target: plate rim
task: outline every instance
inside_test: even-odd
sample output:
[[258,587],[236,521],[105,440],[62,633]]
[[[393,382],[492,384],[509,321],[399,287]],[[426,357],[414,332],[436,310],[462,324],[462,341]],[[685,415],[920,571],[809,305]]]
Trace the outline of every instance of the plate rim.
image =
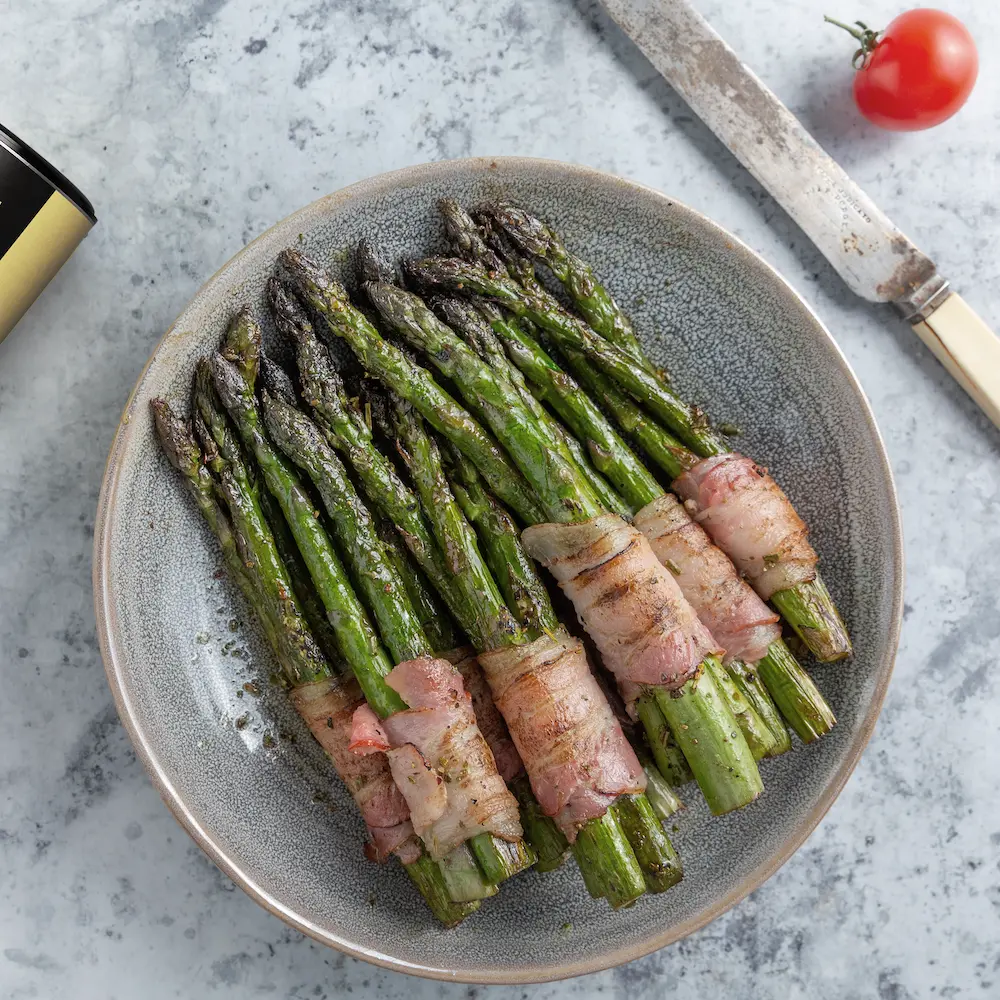
[[[704,214],[650,186],[588,166],[551,159],[515,156],[484,156],[420,163],[364,178],[317,199],[276,222],[228,260],[203,283],[155,345],[130,392],[112,442],[102,478],[95,520],[92,577],[97,635],[105,671],[119,717],[150,779],[173,816],[216,866],[255,901],[279,919],[322,944],[385,969],[429,979],[479,985],[523,985],[563,980],[606,970],[644,957],[701,930],[757,889],[795,854],[837,800],[868,744],[882,710],[897,655],[902,622],[905,570],[900,508],[895,483],[885,444],[869,401],[846,356],[814,309],[779,271],[747,243]],[[457,971],[415,963],[363,947],[311,922],[268,893],[221,848],[187,806],[138,725],[121,665],[120,639],[115,605],[111,595],[110,558],[114,503],[120,482],[122,459],[134,435],[132,418],[139,393],[152,365],[172,338],[184,334],[178,323],[194,302],[274,231],[331,204],[373,191],[394,189],[443,171],[491,171],[501,166],[563,175],[575,181],[616,185],[662,201],[717,232],[752,257],[776,278],[809,314],[857,396],[862,415],[872,435],[889,495],[890,544],[893,573],[890,625],[879,667],[883,676],[873,693],[864,718],[843,760],[812,809],[801,820],[776,853],[748,873],[736,887],[710,907],[662,933],[610,951],[599,951],[592,957],[543,969],[536,967],[500,972],[488,966]]]

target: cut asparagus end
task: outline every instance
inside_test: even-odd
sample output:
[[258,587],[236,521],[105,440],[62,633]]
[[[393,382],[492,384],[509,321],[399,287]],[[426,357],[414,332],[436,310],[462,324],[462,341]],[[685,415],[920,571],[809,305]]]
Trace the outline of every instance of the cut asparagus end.
[[683,873],[680,860],[645,794],[621,796],[612,807],[633,850],[642,872],[647,890],[654,893],[664,892],[681,880]]
[[813,655],[821,662],[836,662],[852,654],[852,646],[847,630],[821,577],[817,574],[815,579],[775,593],[770,598],[772,604],[799,636]]
[[454,902],[450,895],[447,881],[440,866],[424,853],[417,861],[403,866],[407,873],[424,898],[436,919],[446,928],[453,928],[481,906],[479,901]]
[[496,886],[536,863],[537,857],[533,849],[523,840],[510,842],[483,832],[467,842],[484,875],[485,880]]
[[645,893],[646,886],[643,874],[634,852],[614,811],[609,809],[603,816],[589,820],[581,829],[573,845],[573,852],[589,892],[593,898],[606,898],[614,910],[629,905]]
[[760,678],[784,718],[791,726],[803,743],[810,743],[829,732],[836,722],[835,715],[813,680],[797,660],[782,640],[778,640],[769,647],[767,655],[755,665]]
[[646,797],[658,819],[664,824],[672,816],[683,808],[683,803],[671,787],[669,783],[651,761],[642,761],[647,780]]
[[657,702],[704,795],[713,815],[722,815],[747,805],[759,796],[763,787],[758,769],[741,730],[716,685],[711,671],[703,670],[699,676],[689,681],[677,693],[654,687]]
[[711,673],[714,681],[741,730],[755,761],[758,761],[769,755],[776,745],[776,740],[751,704],[744,696],[727,671],[718,659],[711,657],[706,662],[707,671]]
[[779,711],[756,669],[741,661],[735,660],[726,665],[726,669],[733,682],[747,700],[754,708],[771,735],[774,742],[772,749],[767,753],[768,758],[778,756],[791,749],[790,735]]
[[551,817],[545,816],[532,791],[528,778],[523,774],[512,782],[510,787],[518,799],[525,836],[537,854],[536,871],[547,872],[559,868],[564,862],[569,851],[569,845],[567,839]]
[[467,844],[463,844],[437,863],[451,899],[457,903],[465,903],[488,898],[496,894],[498,890],[496,885],[488,882],[484,876]]
[[669,785],[675,788],[683,785],[694,778],[687,761],[675,741],[665,718],[656,701],[655,695],[649,690],[641,694],[636,703],[637,712],[644,729],[651,754],[659,772]]

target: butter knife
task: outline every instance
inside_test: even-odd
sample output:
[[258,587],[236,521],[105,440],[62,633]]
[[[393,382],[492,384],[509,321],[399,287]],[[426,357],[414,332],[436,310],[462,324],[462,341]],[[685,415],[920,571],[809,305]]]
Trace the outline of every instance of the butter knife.
[[999,428],[1000,424],[1000,340],[938,271],[935,263],[892,223],[777,98],[744,64],[687,0],[601,0],[611,16],[678,93],[805,232],[856,295],[874,303],[891,303],[961,386]]

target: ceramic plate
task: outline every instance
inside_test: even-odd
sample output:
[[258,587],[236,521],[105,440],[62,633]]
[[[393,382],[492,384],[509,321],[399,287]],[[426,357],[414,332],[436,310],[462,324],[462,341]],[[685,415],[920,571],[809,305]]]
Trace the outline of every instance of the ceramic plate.
[[[870,736],[891,673],[901,610],[902,557],[897,505],[889,465],[866,399],[840,351],[817,318],[781,277],[744,245],[706,218],[661,194],[589,169],[530,159],[478,159],[418,166],[362,182],[303,208],[250,244],[205,285],[161,341],[134,390],[113,443],[97,515],[94,577],[98,629],[109,680],[123,721],[155,784],[181,823],[219,866],[264,907],[319,941],[390,969],[457,981],[511,983],[561,978],[612,967],[663,947],[706,924],[763,882],[801,845],[839,793]],[[852,631],[855,659],[813,671],[840,720],[830,737],[764,764],[765,795],[741,813],[713,820],[691,789],[674,838],[686,868],[682,885],[617,914],[589,898],[572,863],[553,874],[526,873],[453,932],[439,931],[398,864],[376,867],[362,857],[362,822],[309,734],[268,679],[270,658],[238,594],[221,575],[216,545],[154,440],[148,401],[159,395],[186,399],[195,360],[216,345],[234,309],[249,303],[272,336],[261,292],[279,250],[294,244],[339,270],[356,240],[368,235],[399,256],[441,247],[435,200],[448,194],[468,203],[499,197],[521,203],[558,227],[569,246],[588,259],[631,314],[654,360],[667,366],[684,395],[744,430],[738,448],[770,467],[807,520],[831,590]]]

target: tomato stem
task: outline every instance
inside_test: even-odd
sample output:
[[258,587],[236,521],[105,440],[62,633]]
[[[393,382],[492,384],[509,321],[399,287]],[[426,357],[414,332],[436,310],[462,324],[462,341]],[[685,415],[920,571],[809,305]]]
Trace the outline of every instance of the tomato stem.
[[855,21],[853,25],[849,25],[825,15],[824,21],[832,24],[846,31],[853,37],[859,41],[860,46],[852,58],[852,65],[855,70],[863,69],[866,65],[871,54],[877,45],[882,32],[873,30],[861,21]]

